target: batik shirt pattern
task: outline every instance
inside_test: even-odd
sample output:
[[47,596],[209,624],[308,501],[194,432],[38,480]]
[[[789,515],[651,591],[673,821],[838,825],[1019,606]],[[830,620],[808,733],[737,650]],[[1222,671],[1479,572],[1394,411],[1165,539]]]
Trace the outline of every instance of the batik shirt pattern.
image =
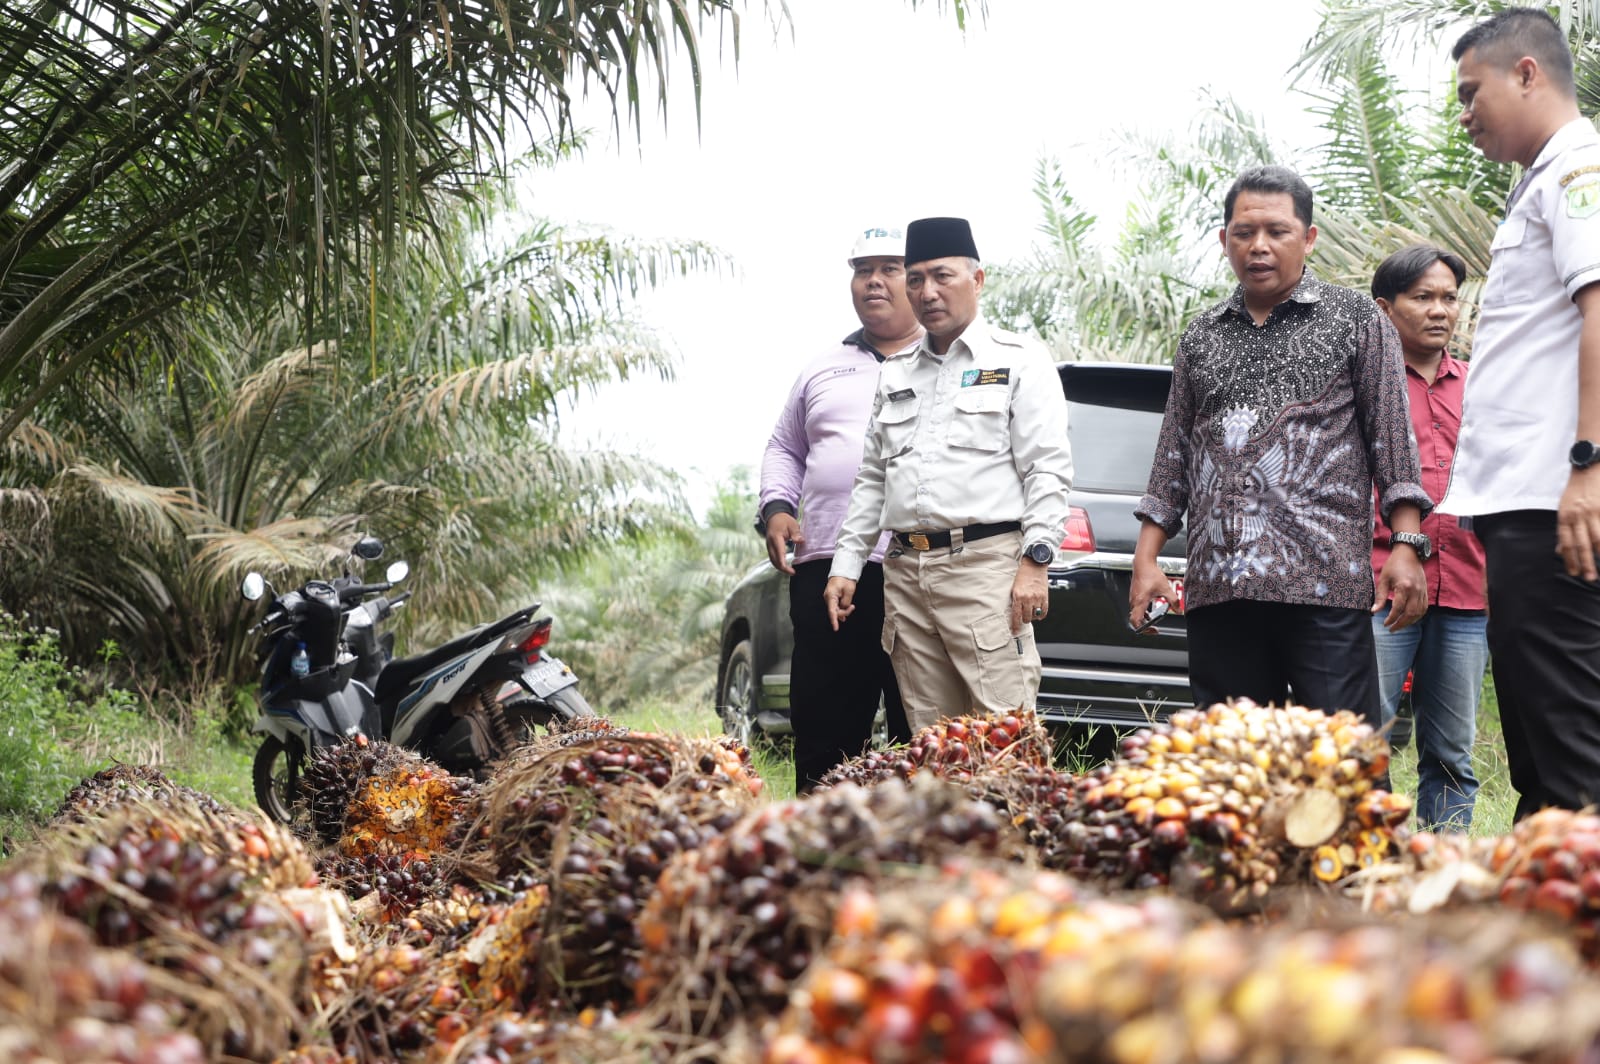
[[1310,272],[1259,327],[1245,307],[1242,288],[1192,322],[1179,344],[1168,402],[1146,495],[1136,511],[1174,536],[1188,518],[1187,604],[1191,609],[1238,599],[1370,609],[1375,596],[1370,561],[1373,484],[1377,485],[1385,517],[1396,503],[1411,502],[1426,512],[1432,504],[1421,486],[1416,446],[1412,439],[1400,345],[1394,328],[1366,294],[1320,282]]

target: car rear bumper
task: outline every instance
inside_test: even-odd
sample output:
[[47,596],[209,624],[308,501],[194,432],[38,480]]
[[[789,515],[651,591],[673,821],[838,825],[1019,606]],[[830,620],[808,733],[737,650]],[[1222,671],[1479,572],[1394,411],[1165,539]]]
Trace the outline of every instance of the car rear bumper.
[[1128,728],[1141,727],[1164,719],[1170,712],[1191,707],[1193,703],[1186,673],[1058,664],[1046,662],[1043,666],[1037,704],[1040,717],[1046,724],[1092,724]]

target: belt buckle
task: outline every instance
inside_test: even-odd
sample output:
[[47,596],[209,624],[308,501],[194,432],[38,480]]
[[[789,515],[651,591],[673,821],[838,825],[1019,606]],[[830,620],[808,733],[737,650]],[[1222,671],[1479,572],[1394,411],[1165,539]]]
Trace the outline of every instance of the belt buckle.
[[923,533],[911,533],[906,536],[907,543],[914,549],[918,551],[928,551],[931,547],[931,543],[927,535]]

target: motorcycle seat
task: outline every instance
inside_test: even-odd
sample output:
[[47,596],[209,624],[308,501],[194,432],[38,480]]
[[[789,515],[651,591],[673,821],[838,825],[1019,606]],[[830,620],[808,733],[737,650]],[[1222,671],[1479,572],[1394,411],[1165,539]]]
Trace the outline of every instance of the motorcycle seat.
[[501,639],[508,633],[529,622],[538,607],[531,607],[514,613],[492,624],[480,625],[427,652],[413,657],[393,659],[384,666],[378,678],[374,694],[380,705],[387,705],[399,699],[415,680],[450,660],[487,643]]

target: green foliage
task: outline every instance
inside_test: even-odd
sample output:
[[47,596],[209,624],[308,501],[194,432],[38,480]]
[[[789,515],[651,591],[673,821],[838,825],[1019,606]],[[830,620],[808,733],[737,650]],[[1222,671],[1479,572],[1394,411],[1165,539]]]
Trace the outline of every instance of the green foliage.
[[756,508],[747,469],[734,469],[699,526],[660,526],[596,553],[567,578],[545,589],[544,601],[557,619],[556,650],[581,676],[586,697],[603,712],[612,712],[654,699],[686,698],[711,707],[725,598],[734,585],[765,556],[764,544],[749,527]]
[[90,770],[75,741],[91,735],[115,748],[137,730],[136,701],[129,693],[112,688],[95,689],[88,676],[67,666],[61,655],[56,633],[49,629],[30,627],[24,619],[0,611],[0,737],[0,817],[38,818],[51,811],[73,784]]

